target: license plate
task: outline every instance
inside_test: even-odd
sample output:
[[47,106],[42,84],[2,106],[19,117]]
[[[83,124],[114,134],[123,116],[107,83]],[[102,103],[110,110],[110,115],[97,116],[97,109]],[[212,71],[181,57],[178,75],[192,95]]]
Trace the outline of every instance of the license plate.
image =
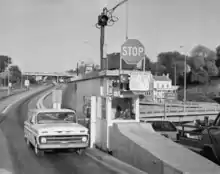
[[72,145],[67,143],[66,143],[62,143],[58,146],[63,147],[70,147]]

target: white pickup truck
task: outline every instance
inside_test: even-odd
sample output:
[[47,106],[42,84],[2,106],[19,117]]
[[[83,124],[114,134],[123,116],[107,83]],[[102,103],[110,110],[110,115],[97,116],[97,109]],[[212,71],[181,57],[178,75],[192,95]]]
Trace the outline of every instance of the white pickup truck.
[[89,146],[89,138],[88,129],[78,123],[77,118],[75,111],[67,109],[35,109],[33,110],[29,110],[28,115],[28,119],[24,123],[24,137],[26,142],[28,146],[31,145],[34,147],[35,154],[38,156],[42,156],[44,153],[44,151],[58,149],[73,149],[80,154]]

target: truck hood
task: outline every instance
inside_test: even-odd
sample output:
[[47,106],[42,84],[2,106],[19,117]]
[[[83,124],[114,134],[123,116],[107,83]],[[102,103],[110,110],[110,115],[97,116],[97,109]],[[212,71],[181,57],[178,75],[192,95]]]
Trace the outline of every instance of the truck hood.
[[52,134],[61,133],[87,133],[88,129],[81,125],[77,123],[56,123],[52,124],[40,124],[34,125],[34,129],[38,131],[41,134],[47,134],[54,133]]

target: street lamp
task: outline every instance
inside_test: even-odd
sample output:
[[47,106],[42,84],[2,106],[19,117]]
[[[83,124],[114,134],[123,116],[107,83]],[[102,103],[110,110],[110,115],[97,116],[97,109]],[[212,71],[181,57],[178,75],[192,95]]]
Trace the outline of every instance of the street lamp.
[[[186,61],[187,57],[184,53],[184,100],[183,98],[184,106],[184,112],[185,112],[186,98],[186,65],[187,67]],[[180,48],[183,48],[183,46],[180,46]]]
[[[77,68],[76,71],[78,77],[79,74],[79,66],[83,64],[84,64],[84,61],[81,60],[77,62]],[[79,64],[80,62],[80,65]]]
[[177,77],[176,72],[176,63],[174,63],[172,67],[173,69],[174,67],[174,84],[176,87],[177,80],[176,75]]
[[9,87],[10,79],[10,66],[8,66],[8,71],[7,75],[8,81],[8,95],[10,95],[10,85]]
[[21,90],[23,87],[23,83],[22,85],[23,81],[22,83],[23,79],[23,74],[21,70],[21,72],[20,85]]
[[117,17],[112,15],[113,13],[116,9],[117,8],[129,0],[124,0],[122,1],[116,5],[116,6],[109,10],[105,7],[103,9],[101,13],[98,17],[98,21],[96,25],[97,28],[100,29],[100,67],[102,71],[103,69],[103,58],[104,52],[103,48],[104,50],[105,38],[105,28],[106,26],[110,26],[114,25],[115,22],[119,20],[118,19]]

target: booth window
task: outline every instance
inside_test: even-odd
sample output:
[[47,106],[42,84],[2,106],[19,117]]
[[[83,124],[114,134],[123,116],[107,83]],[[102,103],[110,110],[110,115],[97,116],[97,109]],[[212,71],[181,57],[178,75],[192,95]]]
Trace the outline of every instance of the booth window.
[[135,120],[134,103],[132,98],[113,98],[112,101],[112,119],[127,120]]

